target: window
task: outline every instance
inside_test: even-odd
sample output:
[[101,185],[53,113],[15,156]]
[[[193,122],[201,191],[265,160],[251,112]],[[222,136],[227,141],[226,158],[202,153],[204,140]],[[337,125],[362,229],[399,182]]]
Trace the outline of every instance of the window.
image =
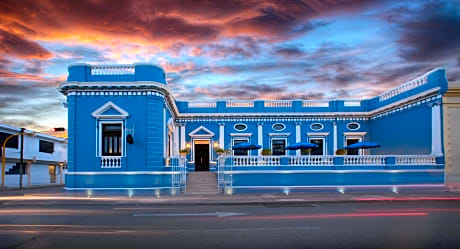
[[320,123],[314,123],[310,125],[311,130],[318,131],[322,130],[324,126]]
[[39,152],[49,153],[53,153],[54,151],[54,143],[52,142],[41,140],[39,140]]
[[[13,136],[15,137],[10,138],[6,144],[5,148],[14,148],[18,149],[19,148],[18,143],[19,145],[19,140],[18,136]],[[2,146],[5,140],[8,136],[12,135],[12,134],[1,132],[0,133],[0,147]]]
[[324,138],[311,138],[310,141],[310,143],[317,144],[318,146],[317,148],[313,148],[311,151],[311,155],[324,155]]
[[272,155],[285,155],[286,149],[285,151],[286,143],[286,139],[272,139]]
[[361,126],[357,123],[348,123],[347,126],[348,129],[351,130],[358,130],[360,127]]
[[247,125],[246,124],[238,123],[240,124],[236,124],[234,127],[235,130],[239,131],[243,131],[247,129]]
[[[346,141],[346,146],[347,146],[360,142],[360,139],[358,138],[347,138]],[[359,155],[359,149],[347,149],[347,155]]]
[[[248,156],[248,150],[233,150],[233,155],[238,156]],[[234,146],[241,143],[246,143],[250,140],[246,139],[234,139],[233,142],[233,146]]]
[[102,126],[102,156],[121,156],[122,154],[122,124],[120,123],[103,123]]
[[284,124],[280,123],[276,123],[278,124],[275,124],[272,126],[273,130],[280,131],[284,130],[286,128]]
[[167,151],[167,157],[171,157],[172,155],[172,137],[171,133],[168,132],[168,136]]

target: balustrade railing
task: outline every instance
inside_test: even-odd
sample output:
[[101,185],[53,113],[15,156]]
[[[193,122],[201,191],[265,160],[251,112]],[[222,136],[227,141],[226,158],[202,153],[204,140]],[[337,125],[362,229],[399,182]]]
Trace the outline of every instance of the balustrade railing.
[[226,107],[237,108],[250,107],[254,107],[254,101],[240,100],[227,100],[226,103]]
[[343,164],[346,165],[385,165],[385,160],[386,156],[374,155],[360,155],[356,156],[350,155],[348,156],[344,156],[344,160]]
[[435,156],[427,155],[416,155],[406,156],[402,155],[404,156],[395,156],[396,159],[395,160],[397,165],[432,165],[436,164],[436,158]]
[[316,156],[297,156],[289,157],[289,165],[295,166],[314,165],[321,165],[328,166],[333,165],[333,160],[334,156],[318,156],[314,155]]
[[188,102],[188,107],[191,108],[215,108],[216,106],[216,102],[214,101],[192,101]]
[[94,65],[96,66],[91,66],[91,75],[118,75],[135,74],[135,66],[133,65]]
[[[230,166],[234,167],[243,166],[367,166],[365,165],[374,166],[380,166],[385,165],[389,166],[400,165],[437,165],[436,156],[426,155],[347,155],[343,156],[323,155],[288,156],[226,156],[228,155],[219,157],[219,166]],[[333,160],[337,158],[337,161]]]
[[268,101],[264,101],[264,107],[292,107],[292,101],[290,100],[276,100],[270,101],[266,100]]
[[359,100],[348,100],[344,101],[344,106],[347,107],[360,107],[361,105],[361,101]]
[[233,157],[233,166],[277,166],[281,165],[280,162],[280,157],[276,156],[237,156]]
[[404,84],[383,93],[384,94],[379,95],[379,101],[383,101],[389,99],[402,93],[410,90],[425,84],[429,81],[428,80],[426,73],[425,75],[417,78]]
[[121,168],[121,156],[102,156],[101,159],[101,168]]
[[329,107],[329,101],[319,100],[306,100],[302,101],[302,107]]
[[184,157],[174,157],[172,158],[168,158],[169,164],[172,168],[172,177],[171,181],[172,183],[172,187],[175,188],[181,192],[185,194],[186,192],[186,162],[186,158]]

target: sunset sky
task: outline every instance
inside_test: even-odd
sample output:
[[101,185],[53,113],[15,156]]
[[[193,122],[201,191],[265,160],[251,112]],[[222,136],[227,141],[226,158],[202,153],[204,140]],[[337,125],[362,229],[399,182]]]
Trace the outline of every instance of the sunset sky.
[[46,130],[52,127],[67,127],[67,112],[62,103],[66,99],[58,92],[57,85],[66,79],[68,65],[75,63],[104,64],[147,62],[158,64],[166,70],[169,84],[176,98],[182,100],[211,99],[354,99],[374,96],[437,67],[446,67],[449,81],[460,81],[460,1],[348,1],[344,0],[240,1],[207,0],[177,1],[85,0],[71,1],[33,0],[10,1],[2,0],[0,4],[0,123],[40,130]]

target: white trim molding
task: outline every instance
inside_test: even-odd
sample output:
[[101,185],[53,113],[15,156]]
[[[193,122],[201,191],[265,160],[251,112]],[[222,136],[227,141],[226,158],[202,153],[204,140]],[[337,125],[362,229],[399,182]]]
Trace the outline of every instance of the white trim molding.
[[[205,127],[203,126],[201,126],[197,128],[188,134],[191,137],[213,137],[215,134]],[[207,133],[209,134],[195,134],[199,132],[199,131],[203,131]]]
[[271,137],[276,137],[274,136],[281,137],[286,137],[290,136],[291,133],[269,133],[267,134]]
[[323,136],[325,137],[329,135],[329,132],[309,132],[308,131],[307,136],[311,137],[314,136],[318,137],[319,136]]
[[230,136],[233,137],[239,137],[237,136],[242,137],[251,137],[252,135],[252,133],[230,133]]
[[343,135],[346,136],[364,136],[368,133],[366,132],[344,132]]
[[[91,113],[92,116],[96,118],[105,119],[115,119],[120,118],[118,119],[123,119],[129,116],[129,113],[124,110],[112,102],[110,101],[108,101],[108,102],[97,109]],[[111,107],[121,114],[115,115],[117,114],[105,115],[103,113],[110,109]]]

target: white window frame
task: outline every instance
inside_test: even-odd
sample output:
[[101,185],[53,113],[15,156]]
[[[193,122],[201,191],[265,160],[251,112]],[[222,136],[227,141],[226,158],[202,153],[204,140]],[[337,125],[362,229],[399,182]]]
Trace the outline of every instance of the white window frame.
[[[270,137],[270,149],[273,154],[273,140],[284,140],[285,142],[285,146],[289,145],[286,143],[288,142],[287,137],[280,137],[272,136],[274,137]],[[284,155],[276,155],[279,156],[286,156],[287,151],[285,148]]]
[[327,155],[327,151],[326,147],[327,149],[326,142],[326,137],[322,136],[313,136],[308,138],[308,142],[311,143],[312,138],[314,140],[321,140],[323,141],[322,145],[323,144],[322,148],[323,154],[321,155]]
[[[347,130],[354,131],[356,131],[360,129],[361,127],[361,125],[357,122],[350,122],[346,124],[346,126]],[[351,124],[356,124],[359,126],[355,129],[350,129],[349,126]]]
[[[235,156],[234,153],[233,146],[235,146],[235,140],[246,140],[247,144],[248,142],[249,144],[250,138],[245,136],[246,137],[232,137],[232,146],[231,151],[232,149],[232,155]],[[249,156],[249,150],[246,150],[247,153],[246,156]],[[239,156],[241,155],[236,155]]]
[[125,133],[125,120],[97,120],[97,133],[98,133],[96,137],[97,141],[96,145],[97,147],[97,157],[103,157],[102,152],[102,142],[103,144],[102,137],[102,128],[103,124],[121,124],[121,133],[122,131],[121,138],[122,136],[121,143],[121,148],[122,148],[120,157],[125,157],[126,153],[125,138],[126,131]]
[[[233,127],[234,130],[237,131],[241,131],[239,132],[246,131],[248,129],[248,125],[243,123],[236,123]],[[245,128],[241,130],[237,129],[236,128],[237,125],[244,125],[245,127]]]
[[[317,123],[314,123],[310,124],[310,129],[313,131],[320,131],[324,129],[324,124],[316,122]],[[319,129],[313,129],[313,125],[317,125],[318,124],[322,127]]]
[[[274,123],[272,126],[272,130],[280,132],[280,131],[284,131],[287,127],[284,123],[280,123],[278,122],[279,123]],[[276,125],[282,125],[283,127],[283,129],[278,130],[274,128],[275,126]]]
[[[362,142],[363,140],[362,136],[345,136],[344,139],[344,147],[348,146],[347,140],[352,139],[356,139],[359,141],[357,142]],[[358,149],[358,155],[363,155],[363,151],[362,149]]]
[[326,139],[329,134],[329,132],[308,132],[307,134],[308,142],[310,142],[312,138],[313,139],[323,139],[323,155],[328,155],[327,146],[327,139]]

